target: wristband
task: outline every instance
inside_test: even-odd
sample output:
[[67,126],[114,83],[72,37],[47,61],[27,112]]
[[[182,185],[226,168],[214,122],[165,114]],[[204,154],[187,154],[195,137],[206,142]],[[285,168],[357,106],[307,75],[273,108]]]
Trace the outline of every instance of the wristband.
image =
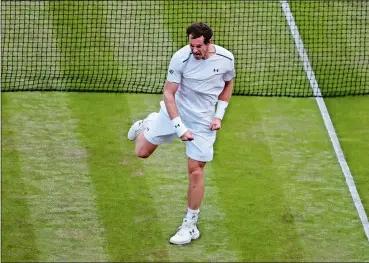
[[187,133],[187,129],[181,120],[181,119],[179,116],[171,120],[176,133],[178,137],[181,137],[186,131]]
[[226,109],[227,108],[229,103],[225,101],[219,100],[218,99],[216,114],[215,112],[215,117],[220,119],[222,120],[224,116]]

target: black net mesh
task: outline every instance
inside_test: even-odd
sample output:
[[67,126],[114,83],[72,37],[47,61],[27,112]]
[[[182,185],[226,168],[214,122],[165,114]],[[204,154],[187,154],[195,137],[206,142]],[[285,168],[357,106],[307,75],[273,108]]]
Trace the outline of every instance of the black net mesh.
[[[234,52],[237,76],[233,94],[269,96],[318,96],[312,90],[305,68],[282,7],[285,1],[238,1],[234,0],[220,1],[193,1],[183,0],[161,1],[1,1],[2,53],[2,91],[86,91],[162,93],[170,58],[176,50],[187,44],[186,29],[191,22],[200,21],[208,23],[214,30],[213,42]],[[335,96],[369,94],[369,2],[361,0],[333,1],[294,1],[288,2],[316,79],[323,96]]]

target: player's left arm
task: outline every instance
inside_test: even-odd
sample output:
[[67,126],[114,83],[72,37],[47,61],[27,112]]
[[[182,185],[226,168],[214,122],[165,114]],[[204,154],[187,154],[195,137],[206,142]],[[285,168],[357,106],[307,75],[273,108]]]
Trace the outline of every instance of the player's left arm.
[[220,101],[224,101],[229,103],[230,99],[232,95],[233,84],[233,80],[230,80],[225,82],[225,85],[223,90],[218,97],[218,98]]
[[228,58],[230,58],[230,61],[228,61],[228,67],[227,65],[228,70],[223,76],[223,78],[225,82],[224,87],[221,93],[219,94],[218,99],[216,111],[215,115],[211,122],[210,127],[211,130],[219,130],[221,127],[221,122],[224,116],[226,110],[228,106],[230,99],[232,95],[233,85],[233,80],[236,75],[235,70],[235,62],[234,57],[232,53],[230,53]]
[[210,128],[212,130],[219,130],[221,127],[221,122],[224,116],[226,109],[228,106],[230,99],[232,95],[233,84],[233,80],[229,80],[231,81],[225,81],[225,85],[223,90],[218,97],[218,100],[216,113],[211,123]]

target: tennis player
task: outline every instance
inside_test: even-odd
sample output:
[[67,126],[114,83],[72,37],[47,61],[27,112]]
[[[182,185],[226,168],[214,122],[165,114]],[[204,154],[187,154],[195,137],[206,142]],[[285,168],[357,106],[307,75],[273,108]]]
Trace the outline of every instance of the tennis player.
[[146,119],[137,121],[133,124],[128,133],[128,140],[135,140],[135,151],[138,157],[145,158],[149,157],[160,144],[172,142],[177,136],[186,143],[186,153],[188,160],[189,185],[188,190],[188,209],[181,225],[175,235],[170,238],[170,242],[174,244],[186,244],[199,237],[200,233],[197,227],[197,223],[204,191],[204,170],[205,164],[213,160],[213,145],[216,139],[216,131],[220,129],[222,120],[232,94],[232,80],[235,76],[234,57],[232,53],[224,48],[212,43],[213,31],[206,23],[192,23],[187,29],[187,35],[189,44],[180,49],[172,56],[169,66],[166,82],[164,86],[164,100],[160,102],[160,113],[151,113]]

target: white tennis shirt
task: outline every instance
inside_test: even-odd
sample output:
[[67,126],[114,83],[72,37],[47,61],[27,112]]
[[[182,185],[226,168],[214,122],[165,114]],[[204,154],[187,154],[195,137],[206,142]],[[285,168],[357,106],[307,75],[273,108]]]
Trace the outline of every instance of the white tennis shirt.
[[[215,45],[215,54],[204,60],[202,59],[199,60],[195,59],[188,44],[176,52],[172,57],[169,66],[167,77],[167,81],[172,82],[179,83],[179,87],[175,96],[176,102],[180,115],[185,120],[190,118],[190,121],[200,122],[205,125],[209,125],[211,120],[215,113],[215,106],[218,100],[218,96],[224,90],[225,81],[230,81],[235,77],[234,58],[233,54],[229,51],[221,46]],[[164,104],[161,103],[163,109]]]

